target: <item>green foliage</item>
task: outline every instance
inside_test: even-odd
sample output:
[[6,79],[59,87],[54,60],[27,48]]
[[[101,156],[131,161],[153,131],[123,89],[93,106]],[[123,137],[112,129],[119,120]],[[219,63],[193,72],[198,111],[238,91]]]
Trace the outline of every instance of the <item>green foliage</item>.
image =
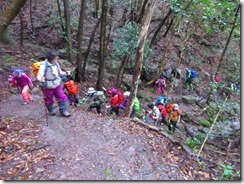
[[192,139],[193,138],[189,138],[184,142],[186,146],[188,146],[190,148],[195,149],[199,147],[202,143],[204,140],[206,136],[206,135],[201,133],[199,134],[195,137]]
[[[140,28],[138,24],[134,23],[128,23],[130,24],[126,24],[123,28],[119,29],[116,31],[116,35],[120,35],[119,36],[113,43],[113,52],[112,57],[116,59],[117,60],[121,60],[125,55],[129,55],[130,57],[130,59],[127,65],[128,68],[132,68],[134,65],[133,58],[135,58],[136,49],[138,45],[138,41],[140,32]],[[146,66],[146,62],[147,60],[150,56],[152,52],[152,51],[149,46],[151,42],[147,41],[146,40],[144,51],[144,69]]]
[[220,164],[221,168],[222,166],[224,170],[223,169],[222,177],[225,179],[229,179],[234,176],[235,176],[233,173],[233,166],[231,165]]
[[10,54],[5,54],[7,55],[3,55],[1,58],[4,63],[8,66],[10,66],[14,60],[14,57],[9,55]]

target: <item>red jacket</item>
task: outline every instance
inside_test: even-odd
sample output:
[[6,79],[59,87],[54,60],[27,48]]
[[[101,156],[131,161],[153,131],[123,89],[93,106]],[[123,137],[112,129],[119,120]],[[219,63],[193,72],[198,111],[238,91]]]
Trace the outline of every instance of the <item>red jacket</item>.
[[166,107],[162,105],[158,105],[158,109],[160,110],[162,117],[162,118],[166,118],[167,112],[166,108],[164,108]]
[[119,106],[119,102],[118,95],[116,95],[112,97],[110,101],[110,105],[113,107],[118,107]]

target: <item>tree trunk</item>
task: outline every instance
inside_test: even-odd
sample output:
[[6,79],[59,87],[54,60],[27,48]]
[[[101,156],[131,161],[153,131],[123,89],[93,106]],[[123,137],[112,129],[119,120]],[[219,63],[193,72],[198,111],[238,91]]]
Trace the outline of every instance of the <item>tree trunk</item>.
[[155,0],[148,0],[145,9],[145,15],[142,20],[142,24],[140,33],[139,37],[138,46],[136,50],[135,62],[134,73],[132,80],[131,89],[131,94],[129,98],[129,107],[131,107],[126,110],[126,114],[129,116],[132,110],[133,106],[133,100],[137,95],[137,93],[138,85],[141,73],[143,62],[144,50],[144,46],[147,36],[147,34],[149,26],[152,16],[154,8],[155,2]]
[[12,0],[11,2],[2,13],[0,13],[0,39],[3,39],[3,35],[6,29],[12,21],[19,13],[22,7],[25,5],[26,1],[27,0]]
[[65,29],[63,21],[61,9],[60,2],[61,1],[57,0],[58,9],[60,22],[61,26],[63,32],[65,32]]
[[81,2],[80,15],[79,20],[79,24],[77,38],[78,43],[77,44],[77,52],[76,69],[76,74],[75,78],[77,82],[81,82],[82,77],[81,73],[82,67],[82,58],[83,60],[82,55],[83,57],[82,52],[83,54],[82,49],[82,43],[83,33],[84,21],[86,5],[86,0],[82,0]]
[[156,41],[157,36],[160,31],[162,27],[165,23],[166,21],[170,16],[172,12],[173,12],[171,8],[170,8],[168,12],[164,18],[160,23],[157,28],[152,38],[150,43],[150,47],[152,47],[152,46]]
[[72,39],[71,32],[70,17],[70,11],[69,4],[68,0],[63,0],[64,8],[65,23],[66,27],[66,32],[67,40],[66,40],[68,44],[68,61],[73,64],[72,57]]
[[106,54],[107,56],[107,52],[110,41],[110,37],[112,29],[114,16],[114,0],[110,0],[112,1],[111,4],[112,4],[109,10],[110,18],[109,17],[109,21],[108,25],[109,23],[108,27],[109,26],[108,30],[108,34],[106,44],[105,56]]
[[101,21],[101,18],[99,18],[96,24],[93,29],[92,34],[91,32],[89,43],[87,49],[87,51],[85,53],[83,65],[82,72],[81,76],[82,74],[82,80],[86,80],[85,75],[86,77],[86,67],[89,54],[91,46],[95,36],[96,31]]
[[19,12],[20,26],[20,45],[22,49],[23,45],[23,38],[24,34],[23,36],[24,32],[24,24],[22,11]]
[[118,69],[117,78],[116,86],[117,84],[117,86],[115,87],[120,88],[121,85],[124,72],[125,66],[129,59],[129,55],[125,55],[122,60]]
[[[145,7],[147,3],[147,0],[145,0],[140,8],[139,13],[137,16],[137,18],[136,22],[139,24],[141,24],[141,21],[143,17],[145,11]],[[142,3],[141,1],[140,3]]]
[[102,90],[103,84],[104,74],[105,64],[105,60],[106,42],[106,30],[107,16],[107,12],[108,0],[103,0],[102,7],[101,24],[100,40],[100,44],[99,61],[98,78],[97,80],[96,87],[97,90]]
[[238,15],[240,7],[240,6],[239,4],[236,10],[235,16],[232,26],[230,33],[225,46],[222,53],[220,57],[220,60],[216,71],[215,76],[218,76],[218,74],[222,65],[222,62],[226,51],[228,46],[231,39],[231,37],[235,28],[236,28],[236,22]]
[[93,0],[94,5],[94,9],[93,16],[94,18],[98,18],[99,4],[99,0]]
[[30,18],[31,30],[31,34],[33,34],[34,28],[33,22],[33,18],[32,14],[33,16],[32,11],[32,0],[30,0],[30,10],[29,8]]

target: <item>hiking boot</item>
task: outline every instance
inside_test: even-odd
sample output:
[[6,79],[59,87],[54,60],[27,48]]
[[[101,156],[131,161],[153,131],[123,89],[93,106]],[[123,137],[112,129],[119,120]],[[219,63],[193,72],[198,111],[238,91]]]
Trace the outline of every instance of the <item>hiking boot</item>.
[[27,105],[28,104],[27,100],[26,102],[23,102],[22,105]]
[[50,117],[51,116],[55,116],[57,114],[53,111],[51,112],[49,112]]
[[29,101],[29,103],[33,103],[35,101],[33,99]]
[[72,116],[71,115],[69,112],[65,111],[62,113],[61,112],[61,116],[68,117]]

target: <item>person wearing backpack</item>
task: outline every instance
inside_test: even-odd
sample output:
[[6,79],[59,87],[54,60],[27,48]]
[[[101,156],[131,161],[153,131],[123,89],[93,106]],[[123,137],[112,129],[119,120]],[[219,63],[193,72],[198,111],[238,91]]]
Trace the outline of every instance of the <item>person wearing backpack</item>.
[[147,123],[152,123],[156,125],[157,126],[160,121],[161,123],[161,115],[160,111],[157,106],[152,103],[150,103],[149,102],[148,107],[150,110],[151,111],[146,111],[146,114],[145,119]]
[[176,87],[178,86],[179,81],[181,77],[181,70],[178,68],[174,68],[172,69],[173,81],[173,86]]
[[172,108],[168,110],[169,114],[169,118],[168,129],[170,133],[172,129],[173,134],[175,131],[175,129],[180,120],[181,110],[180,111],[179,106],[178,104],[174,104]]
[[167,110],[165,106],[165,104],[161,104],[157,106],[161,114],[161,121],[158,122],[158,127],[161,128],[161,124],[164,123],[162,124],[168,125],[167,118],[166,119],[167,115]]
[[58,52],[54,50],[50,50],[46,55],[45,60],[38,70],[37,79],[39,81],[43,84],[42,87],[43,92],[45,96],[44,101],[45,99],[45,104],[49,112],[49,115],[53,116],[57,115],[55,114],[53,105],[54,103],[53,97],[55,97],[58,102],[59,109],[61,116],[68,117],[71,115],[67,110],[67,103],[68,99],[64,92],[62,87],[61,84],[61,80],[60,76],[65,76],[70,75],[69,71],[65,72],[61,70],[59,63],[58,65],[59,54]]
[[79,102],[78,94],[79,90],[79,87],[78,86],[70,75],[66,76],[63,76],[62,79],[63,83],[64,81],[64,87],[62,88],[66,89],[68,98],[70,102],[70,105],[78,106],[77,105]]
[[113,90],[112,92],[111,90],[111,96],[112,96],[110,100],[110,104],[111,108],[110,113],[111,114],[115,113],[117,117],[118,115],[119,117],[119,107],[120,109],[119,97],[117,93],[117,90]]
[[193,90],[193,85],[192,84],[193,80],[196,76],[195,71],[193,70],[189,70],[191,69],[186,68],[186,79],[184,83],[184,88],[187,89],[188,89],[188,86],[190,90]]
[[32,80],[25,74],[23,70],[15,70],[9,78],[9,83],[11,83],[13,87],[17,87],[20,91],[22,96],[23,102],[22,104],[25,105],[34,101],[32,96],[31,96],[29,92],[30,92],[30,87],[34,86],[33,85]]
[[157,85],[157,87],[156,94],[158,95],[163,94],[166,86],[166,79],[167,78],[163,77],[159,79],[158,79],[155,84]]
[[105,102],[106,101],[105,96],[103,92],[104,91],[97,91],[92,87],[90,87],[85,95],[89,97],[88,102],[89,102],[88,111],[92,111],[92,109],[96,108],[98,114],[101,114],[101,104]]

